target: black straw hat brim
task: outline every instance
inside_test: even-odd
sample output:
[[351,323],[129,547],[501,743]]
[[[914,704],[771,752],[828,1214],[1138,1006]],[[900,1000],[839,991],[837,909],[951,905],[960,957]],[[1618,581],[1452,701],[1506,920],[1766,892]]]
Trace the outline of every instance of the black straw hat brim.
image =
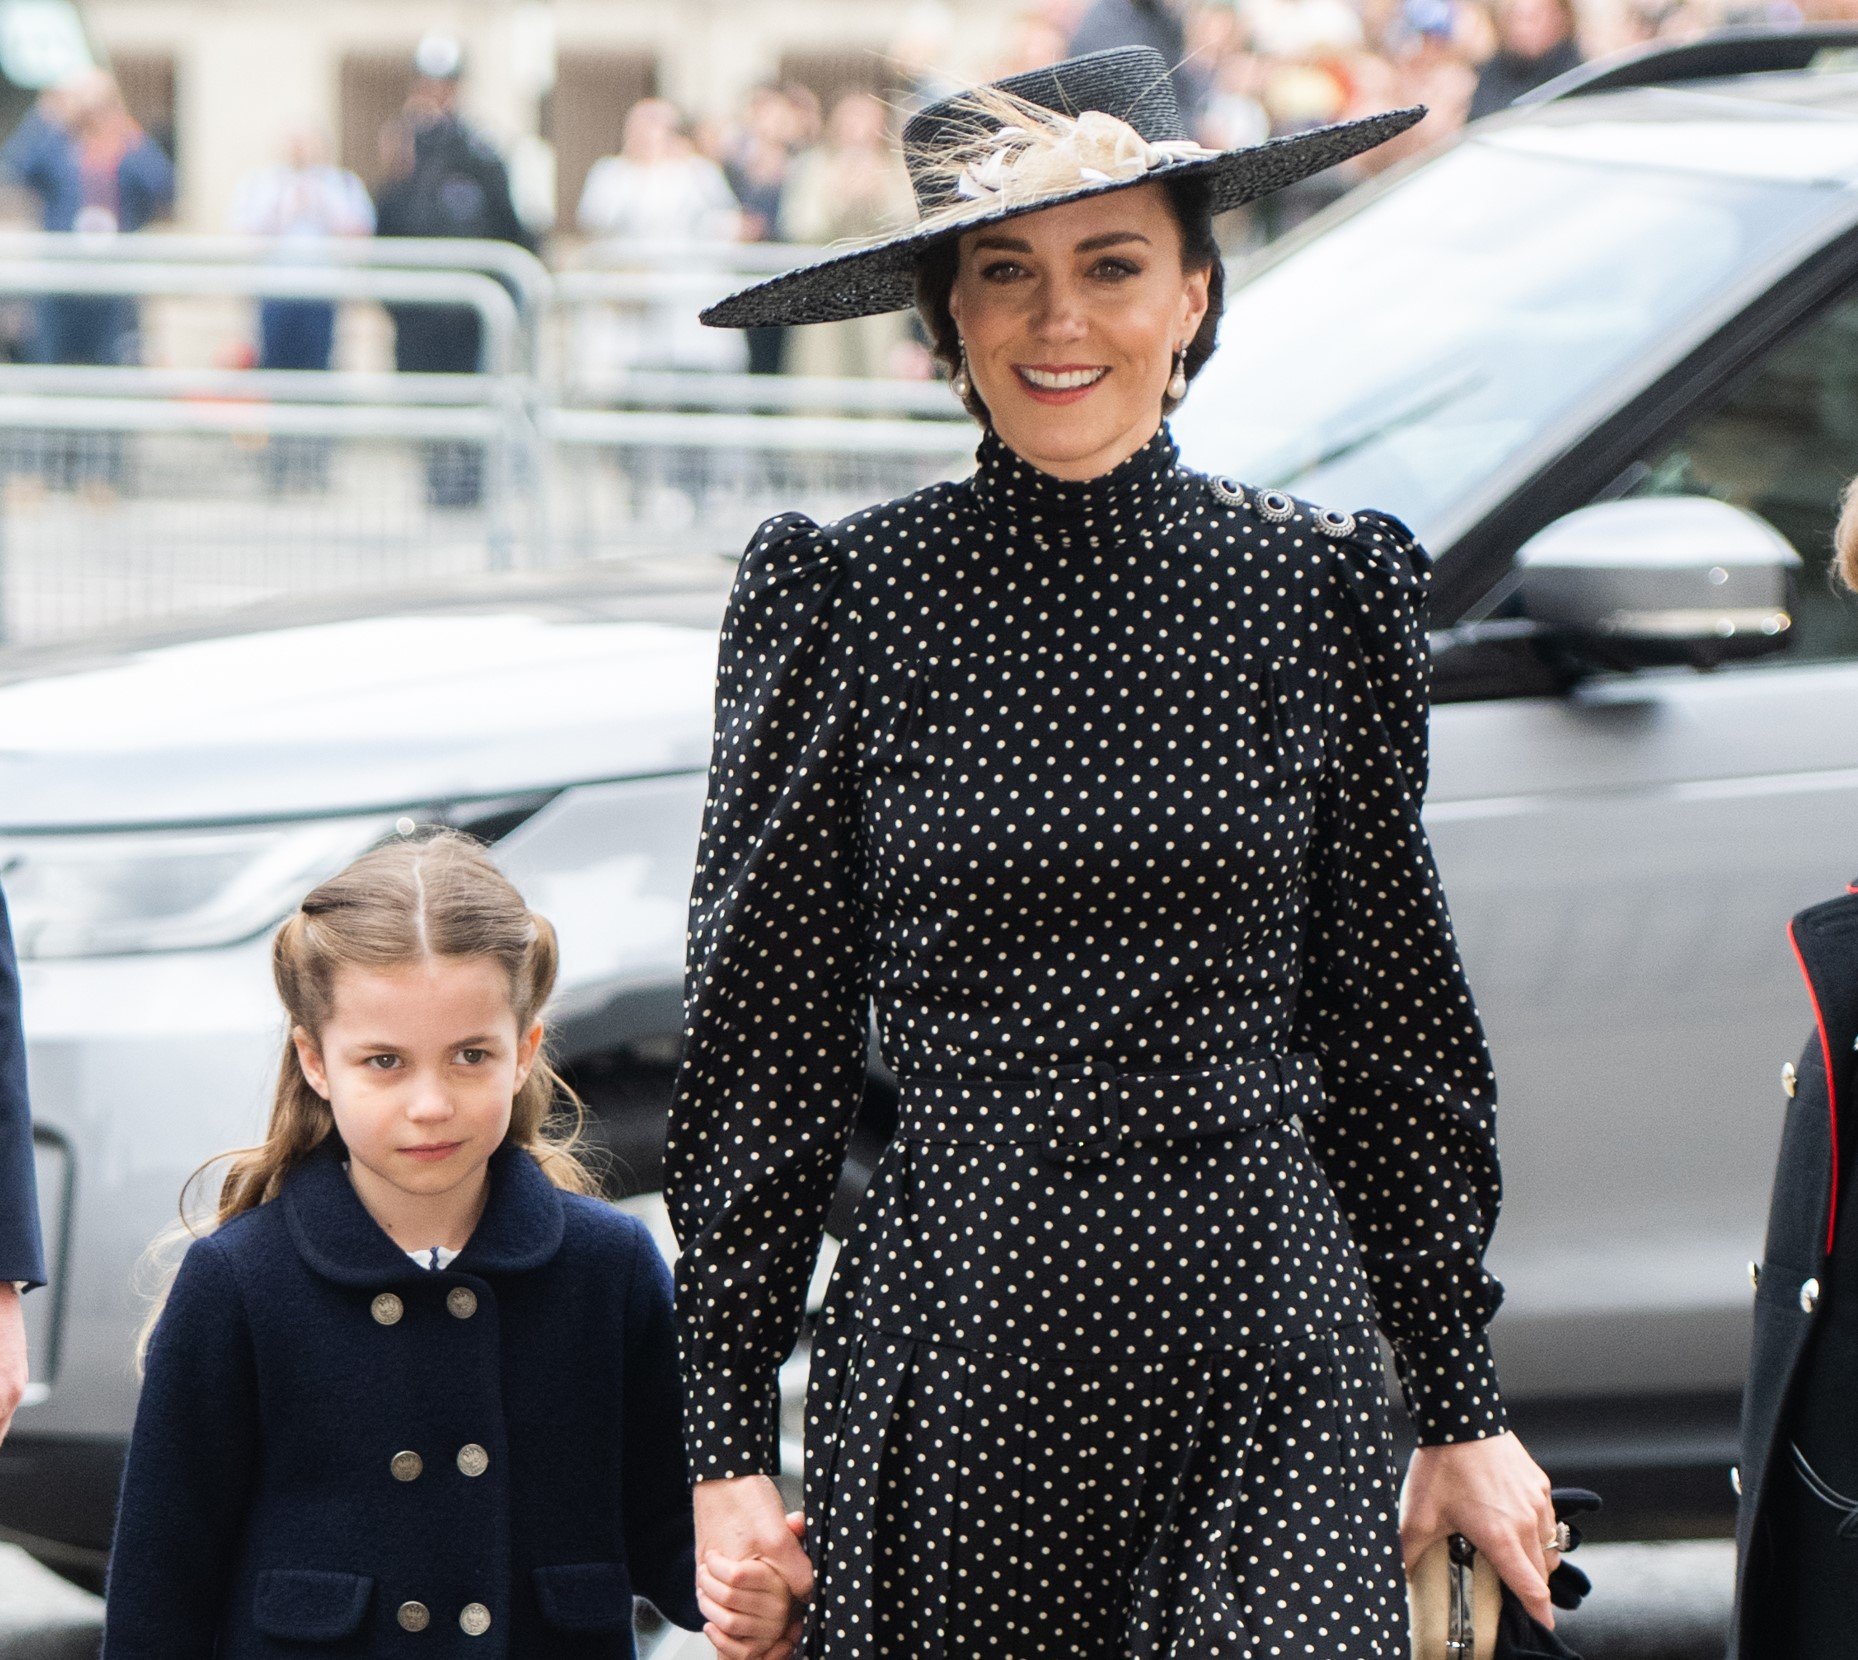
[[751,285],[701,312],[701,322],[714,327],[734,328],[831,322],[910,309],[913,304],[917,262],[929,246],[973,229],[1068,202],[1171,179],[1193,177],[1207,182],[1213,214],[1235,209],[1369,150],[1407,130],[1425,116],[1425,107],[1415,106],[1273,139],[1252,146],[1169,163],[1128,179],[1096,183],[983,212],[962,220],[903,230],[880,242],[862,246]]

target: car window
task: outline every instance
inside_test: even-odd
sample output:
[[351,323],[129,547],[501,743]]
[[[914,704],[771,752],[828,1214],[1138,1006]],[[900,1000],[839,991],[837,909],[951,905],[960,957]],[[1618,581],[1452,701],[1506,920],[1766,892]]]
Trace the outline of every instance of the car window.
[[1795,632],[1782,662],[1858,657],[1858,603],[1834,585],[1830,570],[1831,540],[1841,490],[1858,469],[1858,289],[1779,343],[1732,383],[1728,391],[1647,458],[1648,469],[1635,495],[1709,495],[1760,515],[1787,537],[1805,561],[1794,601]]
[[1430,542],[1459,532],[1469,500],[1504,466],[1648,352],[1745,270],[1826,210],[1827,187],[1782,179],[1714,176],[1543,153],[1489,137],[1459,144],[1230,291],[1219,347],[1173,423],[1189,464],[1347,509],[1371,505],[1397,513]]

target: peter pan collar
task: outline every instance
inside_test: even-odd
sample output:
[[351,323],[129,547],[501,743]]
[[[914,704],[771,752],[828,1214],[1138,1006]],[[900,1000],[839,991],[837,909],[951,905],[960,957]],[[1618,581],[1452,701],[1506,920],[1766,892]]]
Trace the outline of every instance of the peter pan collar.
[[[344,1285],[375,1286],[431,1279],[431,1271],[416,1265],[367,1212],[342,1167],[343,1145],[332,1133],[285,1179],[278,1202],[283,1205],[293,1241],[306,1263],[322,1276]],[[489,1192],[484,1212],[468,1242],[445,1272],[481,1274],[525,1272],[549,1261],[560,1248],[566,1219],[560,1193],[528,1153],[506,1143],[488,1160]]]

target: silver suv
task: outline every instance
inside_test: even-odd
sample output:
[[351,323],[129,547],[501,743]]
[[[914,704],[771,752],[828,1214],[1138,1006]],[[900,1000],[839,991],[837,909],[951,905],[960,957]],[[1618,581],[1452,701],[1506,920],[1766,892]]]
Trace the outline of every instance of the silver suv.
[[[1508,1196],[1494,1261],[1510,1288],[1497,1342],[1520,1425],[1555,1475],[1606,1480],[1617,1499],[1653,1469],[1662,1495],[1723,1509],[1755,1254],[1780,1115],[1779,1071],[1805,1024],[1782,924],[1858,870],[1858,612],[1825,579],[1835,496],[1858,462],[1858,79],[1849,32],[1710,41],[1588,79],[1352,196],[1234,283],[1224,342],[1176,424],[1190,462],[1343,507],[1377,504],[1407,517],[1438,553],[1434,773],[1428,816],[1500,1067]],[[21,941],[42,1189],[56,1284],[31,1298],[36,1388],[0,1458],[0,1525],[75,1576],[100,1568],[134,1396],[135,1263],[198,1161],[257,1134],[282,1034],[266,980],[265,936],[299,891],[401,822],[440,818],[479,830],[564,939],[557,1040],[635,1192],[652,1189],[677,1038],[680,940],[706,757],[719,569],[684,595],[629,592],[622,578],[579,577],[508,603],[469,602],[283,623],[0,669],[0,861]],[[850,1204],[889,1123],[878,1075],[840,1203]]]

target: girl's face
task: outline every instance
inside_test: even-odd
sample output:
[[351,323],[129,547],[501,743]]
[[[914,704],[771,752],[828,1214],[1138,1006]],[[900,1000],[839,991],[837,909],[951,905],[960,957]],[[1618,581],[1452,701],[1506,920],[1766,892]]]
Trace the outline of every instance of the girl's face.
[[476,1188],[489,1158],[507,1134],[515,1095],[535,1063],[544,1031],[540,1022],[519,1033],[505,973],[490,957],[432,957],[389,969],[342,967],[334,980],[331,1016],[318,1037],[298,1027],[292,1035],[301,1068],[312,1088],[330,1103],[337,1128],[350,1153],[351,1175],[364,1202],[396,1193],[433,1199]]
[[1082,480],[1106,472],[1147,443],[1160,424],[1163,400],[1178,350],[1191,341],[1207,309],[1209,272],[1183,270],[1181,229],[1162,187],[1148,184],[1049,208],[963,235],[949,307],[963,341],[970,376],[1001,439],[1021,457],[1057,477]]

